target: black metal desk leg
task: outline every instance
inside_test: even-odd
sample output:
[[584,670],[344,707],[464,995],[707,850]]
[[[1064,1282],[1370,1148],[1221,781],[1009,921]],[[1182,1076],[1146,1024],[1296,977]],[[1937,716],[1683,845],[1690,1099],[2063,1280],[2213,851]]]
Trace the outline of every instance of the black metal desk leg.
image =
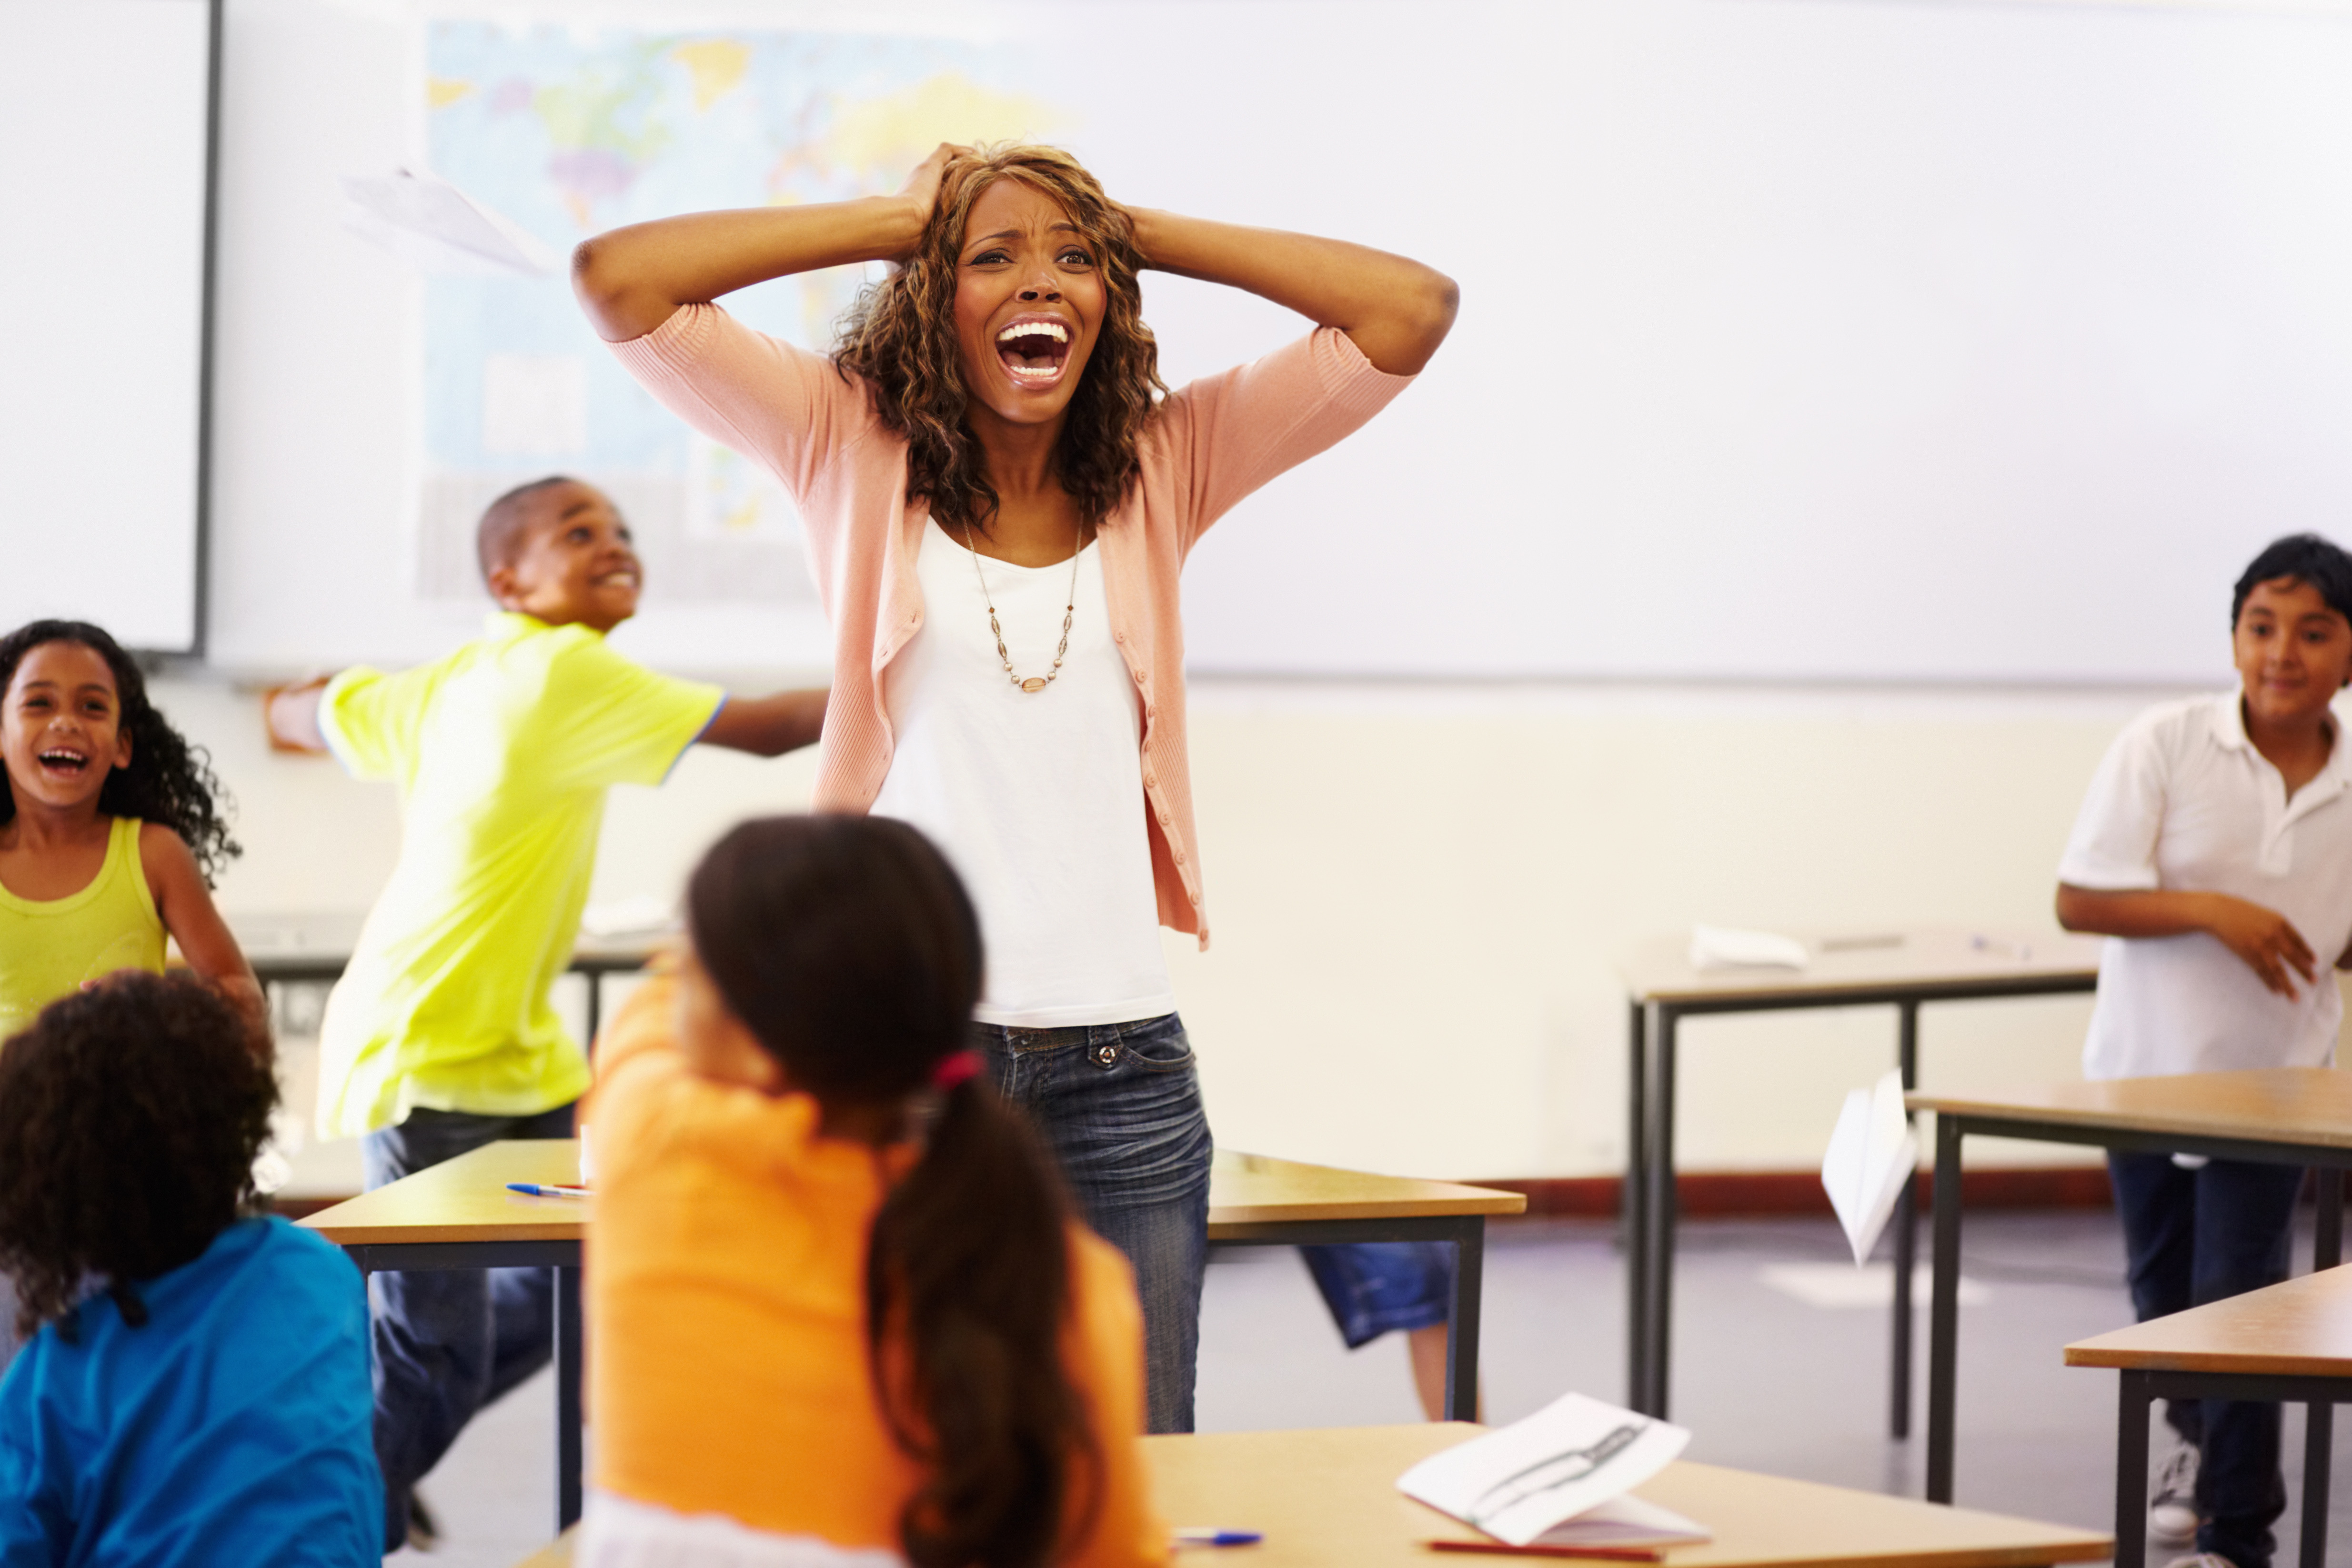
[[[1913,1274],[1916,1260],[1916,1169],[1906,1180],[1893,1221],[1895,1247],[1889,1433],[1894,1439],[1907,1439],[1910,1428],[1913,1318]],[[1899,1004],[1898,1067],[1902,1086],[1906,1092],[1916,1089],[1918,1003],[1909,1000]]]
[[1656,1012],[1652,1055],[1655,1072],[1650,1087],[1649,1162],[1651,1168],[1648,1255],[1647,1402],[1637,1409],[1660,1420],[1669,1415],[1670,1360],[1675,1240],[1678,1214],[1675,1156],[1678,1013],[1670,1006],[1660,1006]]
[[583,1047],[593,1054],[601,1029],[602,973],[592,969],[583,975],[587,991],[585,1011],[586,1037]]
[[1445,1404],[1448,1419],[1474,1422],[1479,1418],[1477,1370],[1482,1294],[1484,1216],[1469,1215],[1457,1220],[1454,1237],[1455,1265],[1449,1310]]
[[1932,1279],[1928,1394],[1927,1496],[1929,1501],[1948,1504],[1953,1499],[1958,1303],[1961,1208],[1960,1181],[1961,1124],[1957,1117],[1937,1116],[1937,1152],[1933,1194]]
[[1627,1405],[1638,1411],[1645,1406],[1647,1299],[1647,1080],[1649,1074],[1643,1004],[1637,1002],[1630,1005],[1629,1118],[1628,1146],[1621,1194],[1621,1243],[1627,1286]]
[[583,1369],[583,1318],[580,1269],[577,1266],[554,1268],[554,1353],[556,1378],[557,1526],[559,1534],[579,1520],[582,1510],[583,1431],[581,1391]]
[[2332,1458],[2332,1403],[2315,1401],[2307,1405],[2306,1447],[2304,1477],[2299,1560],[2302,1568],[2326,1568],[2326,1541],[2329,1518],[2330,1469]]
[[2151,1399],[2146,1373],[2126,1370],[2119,1373],[2118,1431],[2114,1568],[2145,1568],[2147,1518],[2148,1430]]
[[2314,1247],[2314,1271],[2336,1267],[2341,1260],[2342,1241],[2344,1171],[2338,1167],[2314,1167],[2313,1173],[2315,1189],[2316,1223]]

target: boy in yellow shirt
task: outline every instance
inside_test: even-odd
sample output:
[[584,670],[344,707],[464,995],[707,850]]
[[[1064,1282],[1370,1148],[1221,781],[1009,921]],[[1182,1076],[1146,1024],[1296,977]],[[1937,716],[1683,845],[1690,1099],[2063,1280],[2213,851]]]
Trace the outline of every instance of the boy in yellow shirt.
[[[577,480],[556,477],[514,489],[489,506],[478,531],[482,573],[499,609],[483,637],[435,663],[392,675],[360,667],[268,699],[271,737],[284,748],[331,751],[355,777],[397,782],[405,805],[402,855],[330,1000],[321,1027],[320,1132],[362,1137],[370,1190],[496,1140],[571,1136],[572,1104],[591,1081],[584,1058],[551,1007],[551,987],[568,966],[591,879],[605,792],[614,783],[658,784],[695,742],[774,757],[817,740],[825,707],[823,689],[733,700],[719,688],[656,675],[610,648],[604,636],[635,612],[643,574],[625,524],[604,494]],[[417,1515],[413,1492],[474,1413],[547,1363],[552,1286],[543,1268],[377,1273],[373,1283],[377,1447],[386,1483],[386,1552],[403,1545]]]

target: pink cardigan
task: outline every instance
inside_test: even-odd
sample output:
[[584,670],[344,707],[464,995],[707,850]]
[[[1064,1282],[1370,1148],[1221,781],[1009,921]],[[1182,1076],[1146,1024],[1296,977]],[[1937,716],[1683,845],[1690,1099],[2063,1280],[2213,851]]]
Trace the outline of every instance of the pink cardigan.
[[[916,562],[929,508],[907,504],[907,444],[877,417],[865,383],[845,378],[828,360],[744,327],[716,305],[684,306],[647,336],[612,346],[625,368],[661,403],[697,430],[771,469],[798,501],[823,606],[834,630],[834,679],[813,804],[820,811],[866,812],[879,792],[894,753],[881,672],[923,624]],[[1147,820],[1160,923],[1208,941],[1189,779],[1179,574],[1188,552],[1210,525],[1251,491],[1360,427],[1412,379],[1379,372],[1339,329],[1324,328],[1252,363],[1192,383],[1163,399],[1140,440],[1140,481],[1098,531],[1112,631],[1140,695]]]

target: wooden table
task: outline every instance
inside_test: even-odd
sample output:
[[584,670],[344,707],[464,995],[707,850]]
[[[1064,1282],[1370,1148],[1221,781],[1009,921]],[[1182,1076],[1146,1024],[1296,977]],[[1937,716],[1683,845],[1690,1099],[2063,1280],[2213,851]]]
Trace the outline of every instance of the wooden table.
[[[1689,938],[1657,939],[1636,950],[1620,968],[1631,1000],[1629,1141],[1622,1212],[1628,1279],[1628,1405],[1662,1418],[1667,1415],[1676,1197],[1674,1147],[1679,1022],[1685,1016],[1892,1004],[1898,1014],[1896,1060],[1906,1090],[1916,1087],[1917,1010],[1931,1002],[2094,992],[2102,940],[2051,932],[1885,928],[1801,936],[1811,960],[1805,970],[1752,967],[1700,971],[1689,963]],[[1894,1226],[1895,1250],[1889,1432],[1897,1438],[1909,1436],[1916,1190],[1906,1184]]]
[[2120,1377],[2116,1508],[2116,1568],[2140,1568],[2145,1562],[2149,1405],[2156,1398],[2216,1398],[2310,1403],[2312,1418],[2306,1426],[2300,1561],[2304,1568],[2325,1568],[2332,1437],[2332,1404],[2352,1398],[2352,1268],[2337,1268],[2073,1343],[2065,1348],[2066,1365],[2117,1368]]
[[[330,984],[341,977],[355,947],[364,917],[352,912],[307,912],[303,913],[237,915],[229,919],[231,931],[266,992],[272,984],[306,982]],[[597,937],[583,932],[576,940],[569,970],[587,978],[586,1041],[593,1042],[601,1026],[603,980],[606,975],[640,970],[669,937],[659,933],[633,933],[618,937]]]
[[[2245,1161],[2313,1166],[2317,1172],[2318,1222],[2314,1251],[2315,1270],[2335,1268],[2341,1256],[2342,1171],[2352,1164],[2352,1072],[2312,1067],[2069,1083],[1998,1098],[1911,1094],[1907,1108],[1937,1114],[1937,1145],[1934,1186],[1927,1495],[1932,1501],[1949,1502],[1953,1489],[1962,1139],[1969,1134],[2092,1145],[2127,1152],[2197,1154]],[[2326,1425],[2331,1406],[2314,1405],[2313,1423]]]
[[[1420,1543],[1433,1538],[1480,1539],[1476,1531],[1397,1492],[1394,1482],[1412,1463],[1476,1435],[1475,1426],[1443,1425],[1146,1437],[1142,1442],[1160,1508],[1173,1524],[1262,1530],[1265,1541],[1245,1551],[1184,1552],[1178,1561],[1206,1568],[1425,1568],[1498,1563],[1506,1559],[1437,1555]],[[2095,1532],[1681,1461],[1635,1492],[1709,1528],[1713,1541],[1669,1551],[1667,1568],[1790,1568],[1801,1564],[1837,1564],[1841,1568],[1996,1568],[2105,1560],[2112,1542]],[[559,1542],[530,1559],[524,1568],[554,1568],[570,1561],[568,1543]]]
[[[312,1215],[301,1223],[346,1250],[362,1270],[530,1266],[555,1268],[559,1529],[578,1519],[581,1499],[580,1347],[582,1321],[578,1272],[583,1237],[594,1206],[586,1201],[531,1197],[504,1190],[508,1182],[567,1183],[578,1180],[578,1145],[573,1140],[495,1142]],[[1220,1150],[1213,1165],[1208,1227],[1212,1243],[1258,1245],[1439,1239],[1457,1246],[1457,1264],[1450,1309],[1447,1398],[1450,1410],[1475,1409],[1477,1336],[1486,1216],[1524,1212],[1522,1194],[1353,1172]]]

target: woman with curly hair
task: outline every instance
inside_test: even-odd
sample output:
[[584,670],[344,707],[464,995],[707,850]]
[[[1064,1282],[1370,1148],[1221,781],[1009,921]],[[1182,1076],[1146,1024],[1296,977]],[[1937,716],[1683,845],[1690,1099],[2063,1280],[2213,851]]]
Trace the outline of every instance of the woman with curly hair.
[[280,1219],[258,1216],[251,1171],[278,1098],[266,1047],[244,1012],[194,976],[129,973],[56,1002],[0,1053],[0,1266],[20,1288],[14,1326],[34,1337],[0,1383],[0,1559],[9,1563],[197,1568],[230,1563],[363,1565],[380,1561],[382,1492],[373,1449],[363,1287],[352,1265],[327,1242]]
[[[796,498],[834,639],[834,689],[814,801],[819,811],[873,812],[913,822],[941,845],[974,894],[992,961],[975,1016],[992,1079],[1041,1129],[1088,1221],[1133,1261],[1146,1322],[1150,1428],[1190,1429],[1212,1142],[1156,927],[1208,937],[1187,767],[1179,572],[1205,529],[1248,493],[1362,426],[1425,364],[1452,325],[1454,285],[1422,263],[1343,242],[1120,206],[1066,153],[1022,145],[938,149],[895,197],[679,216],[591,238],[574,254],[574,287],[592,321],[640,384],[702,433],[767,466]],[[1139,279],[1150,268],[1229,285],[1297,310],[1317,329],[1265,358],[1162,395]],[[896,264],[853,311],[830,363],[737,324],[711,300],[767,279],[870,260]]]

